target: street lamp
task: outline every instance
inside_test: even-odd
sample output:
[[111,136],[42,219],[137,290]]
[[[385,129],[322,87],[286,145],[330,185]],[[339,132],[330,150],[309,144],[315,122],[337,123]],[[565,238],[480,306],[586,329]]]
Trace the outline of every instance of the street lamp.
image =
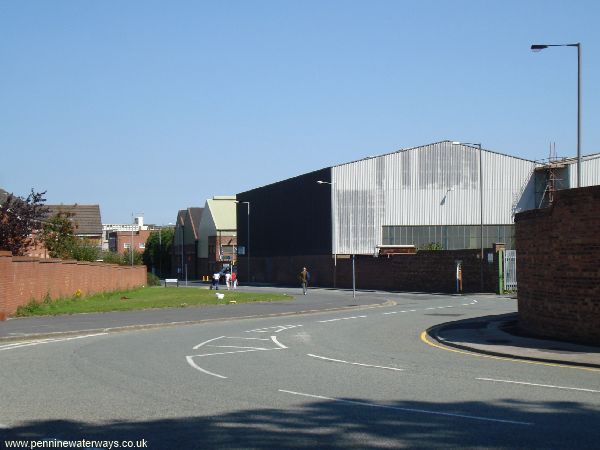
[[240,203],[248,205],[247,206],[247,261],[248,279],[248,283],[250,283],[250,202],[248,201],[241,201],[235,200],[235,203],[240,204]]
[[484,254],[483,229],[484,218],[483,213],[483,182],[482,159],[482,147],[481,143],[464,143],[455,141],[451,143],[454,145],[463,145],[478,148],[479,152],[479,179],[480,201],[480,288],[483,293],[484,287],[483,264]]
[[578,73],[577,96],[577,188],[581,187],[581,43],[575,43],[573,44],[535,44],[531,45],[531,50],[534,52],[538,52],[549,47],[577,47],[578,63]]
[[[355,255],[353,252],[352,257],[352,276],[353,294],[353,298],[356,298],[356,286],[355,263]],[[335,183],[319,180],[316,182],[319,184],[325,184],[329,185],[333,187]],[[332,227],[335,232],[335,227],[334,223],[333,218],[334,213],[332,208]],[[336,234],[332,233],[332,237],[335,243],[337,244],[335,241]],[[351,234],[350,239],[351,243],[353,244],[352,236]],[[335,286],[335,280],[336,276],[334,274],[334,288]],[[336,264],[336,258],[334,264]],[[350,226],[350,231],[352,229]]]

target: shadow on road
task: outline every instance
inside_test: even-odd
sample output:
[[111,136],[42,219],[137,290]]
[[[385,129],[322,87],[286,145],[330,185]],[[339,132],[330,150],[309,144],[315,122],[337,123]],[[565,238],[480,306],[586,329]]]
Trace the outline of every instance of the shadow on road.
[[242,410],[215,416],[202,416],[202,405],[198,405],[198,416],[139,422],[118,421],[96,424],[66,420],[31,421],[7,430],[0,430],[0,444],[9,439],[36,440],[52,438],[67,440],[147,441],[150,449],[191,449],[256,448],[260,449],[331,448],[522,448],[532,449],[565,448],[597,448],[600,437],[600,410],[577,402],[534,402],[503,400],[491,404],[479,402],[437,403],[402,401],[379,403],[389,408],[374,407],[349,402],[370,403],[362,399],[345,399],[341,401],[320,400],[286,409],[260,409]]

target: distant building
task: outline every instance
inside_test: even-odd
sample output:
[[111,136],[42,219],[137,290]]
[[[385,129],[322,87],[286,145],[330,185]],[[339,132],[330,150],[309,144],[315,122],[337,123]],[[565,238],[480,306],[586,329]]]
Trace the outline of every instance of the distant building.
[[[347,258],[351,255],[376,255],[382,246],[413,246],[419,249],[433,248],[448,250],[491,248],[493,243],[504,243],[509,250],[514,248],[514,214],[542,206],[553,189],[568,189],[576,186],[576,159],[570,158],[545,164],[492,151],[476,145],[443,141],[328,167],[237,194],[238,202],[249,202],[252,213],[248,218],[245,204],[238,204],[237,226],[240,246],[251,247],[251,257],[240,256],[240,272],[242,279],[249,273],[252,281],[271,282],[284,265],[292,275],[299,264],[322,267],[320,280],[323,285],[335,284],[335,266],[338,258]],[[600,155],[587,155],[582,162],[582,186],[600,184]],[[246,270],[250,261],[251,271]]]
[[202,275],[208,275],[226,268],[231,268],[236,264],[237,256],[237,237],[235,196],[216,196],[206,201],[202,218],[199,228],[199,238],[198,257]]
[[197,207],[191,207],[180,211],[179,210],[175,226],[174,238],[171,250],[171,268],[173,275],[180,279],[199,279],[201,275],[197,256],[199,241],[199,228],[204,209]]

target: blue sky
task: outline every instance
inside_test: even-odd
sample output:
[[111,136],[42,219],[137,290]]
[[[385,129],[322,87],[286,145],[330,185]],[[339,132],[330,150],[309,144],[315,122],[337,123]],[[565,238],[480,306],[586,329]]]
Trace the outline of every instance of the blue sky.
[[482,143],[484,148],[529,159],[548,158],[550,142],[555,142],[558,156],[572,156],[576,153],[577,51],[573,48],[552,48],[536,54],[529,50],[531,43],[583,43],[582,153],[600,153],[600,30],[600,1],[554,1],[410,1],[256,0],[234,1],[31,1],[0,0],[0,150],[0,187],[19,195],[46,190],[49,203],[100,204],[103,223],[130,223],[132,213],[143,212],[147,223],[174,223],[178,209],[202,205],[211,196],[233,194],[332,165],[447,139]]

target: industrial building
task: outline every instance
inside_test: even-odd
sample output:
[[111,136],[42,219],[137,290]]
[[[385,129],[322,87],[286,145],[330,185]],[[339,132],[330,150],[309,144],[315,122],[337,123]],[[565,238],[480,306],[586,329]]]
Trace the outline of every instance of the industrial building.
[[[238,243],[249,248],[251,256],[240,257],[240,267],[248,260],[257,270],[249,271],[251,281],[269,281],[276,259],[281,265],[281,257],[303,257],[328,256],[334,260],[352,255],[376,255],[382,246],[413,246],[418,249],[434,248],[448,250],[490,248],[493,243],[504,243],[508,249],[514,246],[514,213],[538,207],[548,182],[549,172],[545,165],[528,160],[491,151],[477,145],[443,141],[371,157],[319,170],[238,194],[236,199],[249,205],[238,204],[237,219]],[[598,184],[599,158],[587,157],[582,165],[582,179],[588,184]],[[573,185],[573,161],[569,160],[561,169],[562,189]]]

